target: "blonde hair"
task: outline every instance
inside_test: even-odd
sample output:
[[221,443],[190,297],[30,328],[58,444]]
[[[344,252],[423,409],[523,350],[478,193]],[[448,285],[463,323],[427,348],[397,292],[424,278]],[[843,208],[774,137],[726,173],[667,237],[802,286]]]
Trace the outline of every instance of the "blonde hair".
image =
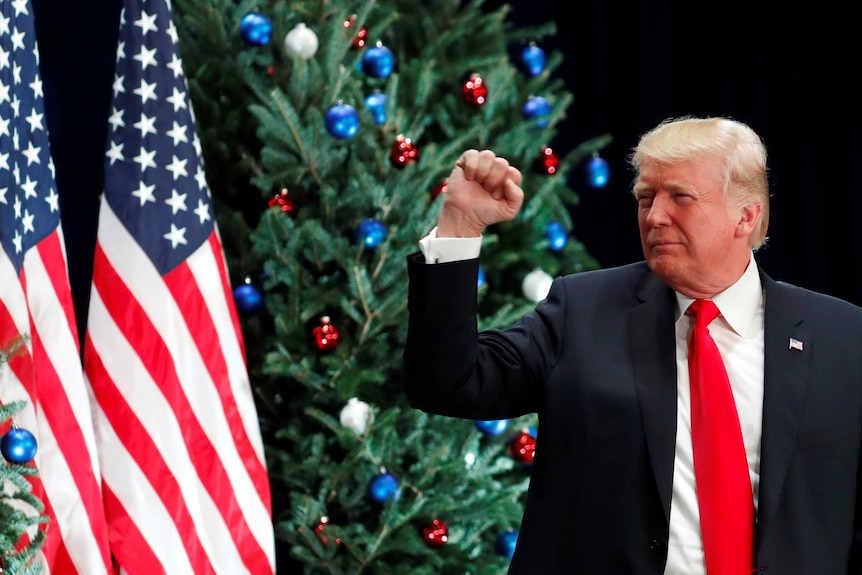
[[641,137],[630,158],[630,163],[637,174],[644,163],[648,161],[671,164],[689,160],[700,155],[709,155],[724,159],[724,196],[735,201],[738,207],[757,203],[761,206],[760,218],[751,239],[752,250],[756,250],[766,243],[769,215],[769,189],[767,167],[767,152],[761,137],[744,123],[726,118],[702,118],[686,116],[665,120]]

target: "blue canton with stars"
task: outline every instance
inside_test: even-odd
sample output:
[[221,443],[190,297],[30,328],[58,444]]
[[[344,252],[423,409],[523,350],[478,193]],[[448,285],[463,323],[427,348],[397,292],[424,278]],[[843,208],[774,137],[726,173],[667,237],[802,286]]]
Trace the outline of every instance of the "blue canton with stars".
[[179,52],[177,35],[170,12],[170,4],[163,1],[127,3],[122,14],[106,157],[105,198],[115,213],[163,275],[175,268],[206,241],[214,229],[211,213],[211,197],[204,173],[200,147]]
[[44,113],[44,103],[32,9],[28,0],[0,0],[0,243],[19,274],[27,251],[57,229],[60,222],[59,202],[54,179],[54,169]]

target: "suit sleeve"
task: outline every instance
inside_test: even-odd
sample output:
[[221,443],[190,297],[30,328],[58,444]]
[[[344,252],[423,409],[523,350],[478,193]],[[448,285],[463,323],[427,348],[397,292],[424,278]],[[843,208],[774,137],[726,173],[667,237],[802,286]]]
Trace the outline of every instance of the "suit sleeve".
[[538,411],[542,403],[544,383],[558,356],[563,334],[565,307],[563,281],[556,279],[546,300],[509,329],[477,332],[477,289],[478,259],[431,265],[426,265],[420,253],[408,258],[408,328],[403,360],[403,381],[406,394],[411,406],[432,413],[456,417],[485,420],[510,418]]

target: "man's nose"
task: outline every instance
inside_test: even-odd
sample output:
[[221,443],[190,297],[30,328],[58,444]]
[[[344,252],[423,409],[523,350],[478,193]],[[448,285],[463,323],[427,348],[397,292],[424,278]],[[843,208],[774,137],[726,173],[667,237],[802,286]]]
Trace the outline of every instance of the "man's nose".
[[646,216],[646,221],[651,225],[659,225],[669,223],[668,206],[669,199],[664,194],[656,194],[653,198],[649,209]]

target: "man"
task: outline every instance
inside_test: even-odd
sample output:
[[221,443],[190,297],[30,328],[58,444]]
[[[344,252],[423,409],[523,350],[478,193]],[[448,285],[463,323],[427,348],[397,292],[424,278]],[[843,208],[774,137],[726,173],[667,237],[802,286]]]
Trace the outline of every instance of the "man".
[[[509,569],[511,575],[601,574],[726,575],[761,572],[785,575],[841,575],[862,573],[862,514],[860,460],[862,433],[862,309],[845,302],[770,279],[758,266],[753,254],[766,240],[769,203],[765,146],[749,126],[730,119],[686,117],[665,121],[641,138],[631,157],[644,262],[556,278],[546,299],[510,329],[476,333],[476,279],[481,235],[486,227],[515,217],[523,202],[520,172],[490,151],[467,150],[452,169],[437,226],[408,261],[410,278],[408,339],[404,355],[405,390],[412,406],[433,413],[481,420],[504,419],[537,412],[540,431],[518,544]],[[694,311],[716,304],[718,318],[693,321]],[[709,345],[720,351],[706,370],[700,351]],[[710,427],[719,411],[733,419]],[[715,374],[725,383],[705,384]],[[707,443],[721,436],[722,448]],[[723,476],[735,466],[734,478]]]

